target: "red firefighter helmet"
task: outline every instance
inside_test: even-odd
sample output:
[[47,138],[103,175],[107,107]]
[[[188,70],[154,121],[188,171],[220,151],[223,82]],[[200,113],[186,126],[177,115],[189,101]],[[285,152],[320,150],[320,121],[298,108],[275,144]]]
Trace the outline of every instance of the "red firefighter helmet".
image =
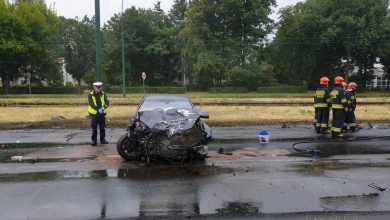
[[338,85],[342,85],[343,81],[344,83],[344,78],[340,76],[336,76],[334,80],[334,84]]
[[354,82],[350,82],[347,87],[349,89],[355,90],[357,86],[358,85]]
[[329,80],[330,81],[328,77],[321,77],[320,80],[320,85],[328,85]]

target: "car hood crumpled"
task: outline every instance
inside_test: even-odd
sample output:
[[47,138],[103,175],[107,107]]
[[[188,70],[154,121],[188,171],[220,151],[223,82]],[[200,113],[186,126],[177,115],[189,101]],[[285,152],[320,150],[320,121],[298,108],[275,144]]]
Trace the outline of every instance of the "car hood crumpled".
[[178,134],[180,134],[185,131],[191,129],[196,121],[197,121],[201,114],[200,110],[196,109],[156,109],[152,110],[146,110],[138,112],[138,115],[141,121],[146,125],[154,132],[160,132],[165,131],[168,136],[172,136]]

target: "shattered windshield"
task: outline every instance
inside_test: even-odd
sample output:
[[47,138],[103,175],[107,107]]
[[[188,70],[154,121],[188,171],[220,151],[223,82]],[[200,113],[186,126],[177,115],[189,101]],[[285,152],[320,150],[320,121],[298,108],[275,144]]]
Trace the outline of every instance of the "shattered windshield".
[[169,108],[178,109],[184,109],[193,108],[192,104],[187,100],[182,100],[166,98],[167,99],[145,99],[143,103],[141,105],[138,111],[152,110],[155,109],[171,109]]

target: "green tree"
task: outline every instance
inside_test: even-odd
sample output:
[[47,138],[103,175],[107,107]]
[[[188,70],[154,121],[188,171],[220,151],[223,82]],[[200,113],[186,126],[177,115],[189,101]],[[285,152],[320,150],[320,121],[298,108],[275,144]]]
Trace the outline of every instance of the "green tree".
[[331,77],[337,74],[343,74],[348,81],[350,71],[356,66],[359,67],[359,72],[368,75],[379,54],[380,49],[386,40],[386,36],[383,27],[389,5],[388,0],[342,0],[338,1],[328,0],[308,0],[304,2],[285,8],[280,12],[281,17],[275,39],[271,46],[271,50],[272,63],[275,67],[279,78],[293,84],[299,84],[306,80],[310,81],[312,84],[316,84],[320,75],[327,75]]
[[[228,70],[237,67],[249,64],[254,64],[256,61],[256,55],[258,50],[264,47],[267,34],[271,31],[272,23],[268,16],[272,12],[271,8],[276,2],[272,0],[263,1],[253,0],[241,1],[243,0],[221,0],[211,1],[197,0],[192,1],[185,24],[184,28],[180,34],[183,44],[182,54],[184,70],[190,77],[190,83],[195,79],[195,83],[202,87],[212,84],[221,84],[226,78]],[[212,83],[205,84],[206,80]]]
[[[381,46],[380,55],[380,61],[383,65],[384,66],[383,68],[386,73],[386,78],[390,80],[390,41],[386,41],[384,46],[382,48]],[[386,36],[390,36],[390,9],[386,21],[384,25],[384,30],[386,34]]]
[[57,17],[42,1],[19,1],[15,4],[4,0],[0,0],[0,72],[2,79],[4,93],[8,93],[8,89],[10,84],[10,80],[25,74],[28,72],[32,75],[32,79],[37,83],[44,81],[51,83],[57,83],[61,80],[60,75],[59,66],[56,60],[58,58],[57,47],[54,43],[58,37],[58,27],[59,21]]
[[18,64],[19,64],[18,60],[21,54],[25,54],[27,50],[24,46],[23,40],[22,36],[26,35],[27,31],[27,28],[24,22],[16,13],[16,6],[11,4],[4,0],[0,0],[0,72],[2,79],[3,88],[3,92],[7,94],[10,83],[11,78],[13,78],[17,72]]
[[64,42],[65,53],[64,54],[66,65],[66,70],[77,80],[79,85],[84,77],[86,73],[95,67],[95,28],[94,19],[89,19],[86,15],[82,20],[74,19],[66,19],[62,17],[61,20],[62,42]]
[[[171,68],[169,64],[172,58],[172,54],[171,50],[173,42],[171,27],[172,27],[167,15],[160,9],[157,4],[155,10],[137,9],[133,7],[126,10],[123,15],[124,22],[126,71],[127,75],[126,82],[131,85],[141,85],[142,81],[140,76],[142,72],[146,72],[148,76],[146,83],[149,85],[161,85],[168,84],[172,79],[172,75]],[[104,28],[104,64],[106,73],[111,77],[108,77],[111,84],[119,84],[121,71],[119,59],[121,53],[119,44],[121,35],[120,16],[115,14]]]
[[183,69],[181,55],[181,51],[183,47],[183,44],[179,37],[179,33],[183,30],[189,7],[189,3],[188,0],[174,0],[174,3],[168,15],[169,21],[172,25],[172,28],[170,29],[171,33],[170,35],[172,40],[172,44],[170,48],[171,56],[170,64],[172,76],[180,80],[184,80]]

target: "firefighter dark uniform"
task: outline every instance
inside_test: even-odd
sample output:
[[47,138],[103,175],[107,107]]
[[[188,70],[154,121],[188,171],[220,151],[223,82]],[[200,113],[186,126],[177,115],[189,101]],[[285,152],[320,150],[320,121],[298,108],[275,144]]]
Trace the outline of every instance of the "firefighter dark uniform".
[[345,97],[345,92],[341,84],[344,80],[342,77],[338,78],[339,76],[335,78],[335,84],[336,84],[331,93],[332,103],[333,119],[332,128],[331,128],[333,137],[334,136],[341,137],[343,137],[342,130],[345,119],[345,110],[347,106],[347,101]]
[[319,132],[325,133],[327,132],[329,120],[329,108],[331,105],[331,99],[329,91],[326,85],[321,84],[317,89],[315,93],[314,99],[315,115],[316,125],[315,123],[317,133],[321,133]]
[[107,144],[107,141],[105,139],[105,116],[107,113],[107,108],[109,105],[109,101],[107,95],[102,91],[101,90],[100,92],[102,83],[97,82],[97,83],[92,84],[94,85],[94,91],[90,92],[88,99],[89,106],[88,107],[89,116],[91,120],[92,135],[91,140],[92,138],[92,145],[95,146],[97,145],[97,128],[99,125],[100,135],[100,140],[101,144]]
[[353,82],[352,82],[348,84],[348,89],[346,92],[347,107],[348,109],[346,113],[346,118],[347,130],[354,131],[356,130],[356,123],[355,112],[354,114],[356,107],[356,98],[355,91],[357,84]]

